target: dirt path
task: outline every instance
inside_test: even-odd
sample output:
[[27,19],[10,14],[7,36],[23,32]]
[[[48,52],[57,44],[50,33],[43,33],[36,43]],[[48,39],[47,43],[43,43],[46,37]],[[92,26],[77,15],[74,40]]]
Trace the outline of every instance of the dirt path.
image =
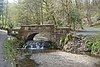
[[33,54],[31,57],[31,59],[36,60],[34,61],[40,65],[37,67],[100,67],[100,59],[92,57],[85,55],[80,55],[68,53],[60,51],[58,52],[45,53]]
[[7,67],[7,65],[5,61],[4,60],[3,49],[3,45],[5,38],[6,40],[7,35],[5,31],[1,30],[0,31],[0,67]]
[[100,31],[98,28],[90,27],[84,27],[84,30],[87,31]]
[[96,34],[100,34],[100,29],[91,27],[84,27],[84,29],[79,31],[80,32],[76,32],[76,35],[91,35]]

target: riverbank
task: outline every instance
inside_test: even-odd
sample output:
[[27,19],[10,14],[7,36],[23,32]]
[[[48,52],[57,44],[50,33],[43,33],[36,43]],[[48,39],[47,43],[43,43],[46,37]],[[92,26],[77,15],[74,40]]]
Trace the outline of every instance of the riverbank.
[[32,56],[30,58],[36,62],[36,63],[40,65],[37,67],[100,67],[100,57],[99,59],[97,58],[91,57],[87,55],[81,55],[69,53],[60,51],[59,52],[57,51],[58,52],[44,53],[32,54]]

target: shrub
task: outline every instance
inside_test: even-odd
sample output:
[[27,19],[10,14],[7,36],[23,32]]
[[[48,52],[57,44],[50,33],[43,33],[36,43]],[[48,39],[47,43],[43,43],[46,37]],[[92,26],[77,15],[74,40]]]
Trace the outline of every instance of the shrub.
[[93,53],[100,51],[100,41],[87,41],[88,49]]

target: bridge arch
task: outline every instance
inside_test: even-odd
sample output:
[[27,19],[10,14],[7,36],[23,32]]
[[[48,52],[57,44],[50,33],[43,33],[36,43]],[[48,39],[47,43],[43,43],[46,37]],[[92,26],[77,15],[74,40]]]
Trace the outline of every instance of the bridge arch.
[[[55,42],[58,44],[59,44],[59,41],[62,36],[65,36],[71,31],[73,30],[67,27],[57,27],[53,25],[24,25],[22,26],[21,27],[21,28],[17,30],[13,30],[11,31],[16,31],[19,33],[17,34],[14,33],[14,35],[17,35],[15,36],[20,38],[18,39],[25,41],[23,42],[27,41],[26,42],[29,40],[34,40],[32,39],[36,36],[35,35],[41,34],[39,33],[45,34],[46,32],[51,34],[47,36],[50,36],[46,38],[49,38],[50,41]],[[13,33],[10,34],[13,35]]]
[[26,42],[32,40],[33,40],[34,36],[38,34],[39,33],[33,33],[29,35],[28,35],[25,41]]
[[52,35],[48,32],[41,32],[43,33],[39,33],[34,36],[33,40],[37,40],[38,42],[38,40],[43,41],[51,41],[51,37]]

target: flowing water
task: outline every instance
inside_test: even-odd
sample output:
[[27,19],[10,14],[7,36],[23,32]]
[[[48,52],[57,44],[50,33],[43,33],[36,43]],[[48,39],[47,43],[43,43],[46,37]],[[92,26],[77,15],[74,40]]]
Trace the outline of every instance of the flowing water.
[[38,67],[38,65],[35,61],[30,59],[31,54],[30,56],[30,54],[26,55],[25,54],[24,58],[20,56],[21,58],[17,60],[17,62],[16,67]]
[[[20,53],[20,55],[23,55],[21,56],[20,57],[17,62],[19,63],[15,66],[18,67],[37,67],[38,65],[35,61],[30,59],[30,56],[33,54],[40,53],[44,53],[55,52],[58,50],[54,50],[50,49],[51,45],[50,46],[50,41],[43,41],[45,42],[35,41],[36,42],[32,41],[28,41],[21,49],[20,48],[18,53]],[[22,56],[23,56],[25,57],[23,58]]]
[[[43,42],[33,42],[31,41],[27,43],[28,44],[24,46],[24,48],[29,50],[28,54],[30,51],[31,54],[26,55],[25,56],[24,58],[18,61],[19,65],[18,63],[17,67],[38,67],[39,64],[38,64],[33,60],[30,59],[30,57],[32,53],[33,54],[34,53],[41,53],[39,52],[44,53],[55,52],[58,50],[45,50],[45,49],[44,45],[48,45],[48,41],[47,43]],[[100,34],[100,31],[86,31],[84,32],[76,32],[77,35],[89,35],[96,34]],[[93,55],[89,53],[86,55],[88,55],[92,57],[100,59],[100,56]],[[99,61],[96,65],[95,63],[95,67],[100,67],[100,63]],[[25,54],[28,52],[23,52],[23,54]],[[51,45],[47,46],[45,47],[51,47],[49,46]],[[32,49],[32,47],[33,47],[33,48]]]
[[[40,50],[42,51],[37,50],[34,50],[31,52],[32,51],[28,52],[30,51],[26,52],[28,51],[24,52],[26,51],[20,53],[22,53],[22,56],[18,56],[21,58],[18,58],[16,67],[38,67],[39,63],[38,65],[34,60],[30,59],[30,56],[33,54],[44,53],[57,52],[60,50]],[[24,56],[24,57],[23,58],[23,56]]]

